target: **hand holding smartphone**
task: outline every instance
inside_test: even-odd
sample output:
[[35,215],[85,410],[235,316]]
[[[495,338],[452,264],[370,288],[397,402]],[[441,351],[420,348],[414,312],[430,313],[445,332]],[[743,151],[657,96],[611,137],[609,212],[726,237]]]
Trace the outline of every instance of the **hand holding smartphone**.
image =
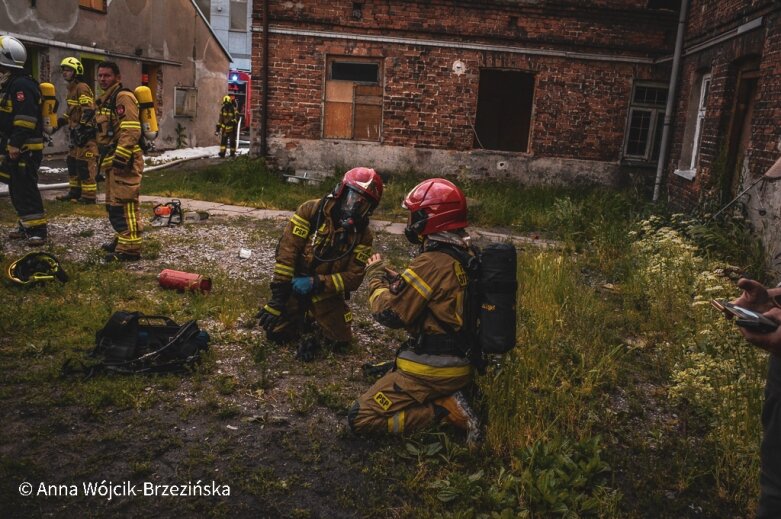
[[712,300],[711,303],[713,307],[726,314],[736,317],[735,323],[740,326],[758,333],[768,333],[774,331],[779,327],[778,323],[767,318],[762,314],[740,306],[735,305],[726,301]]

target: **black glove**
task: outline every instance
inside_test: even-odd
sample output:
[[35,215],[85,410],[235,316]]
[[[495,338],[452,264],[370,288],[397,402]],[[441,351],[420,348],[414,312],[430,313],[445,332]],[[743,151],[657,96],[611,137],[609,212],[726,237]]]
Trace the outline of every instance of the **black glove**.
[[97,129],[93,126],[85,125],[80,125],[72,130],[72,140],[75,145],[79,147],[83,147],[87,144],[89,140],[96,138]]
[[221,127],[220,125],[216,125],[215,131],[215,135],[219,136],[221,131]]
[[64,116],[61,116],[57,118],[57,124],[58,128],[60,128],[64,127],[68,124],[69,118]]
[[256,316],[261,327],[268,332],[272,330],[281,321],[286,309],[286,305],[292,290],[292,286],[290,282],[272,282],[270,286],[272,294],[272,297]]
[[276,308],[269,303],[264,306],[258,313],[256,316],[259,325],[267,332],[271,332],[281,320],[285,310],[284,308]]

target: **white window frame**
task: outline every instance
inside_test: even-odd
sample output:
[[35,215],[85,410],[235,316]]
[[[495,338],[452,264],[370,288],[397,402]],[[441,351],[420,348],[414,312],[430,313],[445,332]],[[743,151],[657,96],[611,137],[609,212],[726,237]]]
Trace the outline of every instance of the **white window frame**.
[[[194,118],[197,113],[197,88],[191,87],[176,86],[174,89],[174,117],[183,117]],[[182,104],[182,108],[180,111],[178,100],[182,96],[186,96]]]
[[[623,150],[625,159],[629,161],[644,162],[648,162],[652,161],[652,156],[656,139],[657,128],[659,119],[664,117],[665,106],[661,105],[646,103],[637,103],[634,101],[637,88],[652,88],[663,89],[669,92],[666,85],[658,83],[643,81],[639,81],[632,86],[628,117],[627,120]],[[631,123],[633,114],[637,111],[651,112],[648,135],[642,155],[630,154],[628,150]]]
[[704,74],[700,84],[700,96],[698,105],[697,118],[692,145],[691,161],[690,162],[689,169],[693,171],[696,170],[697,163],[699,155],[702,133],[702,128],[706,113],[707,98],[709,93],[711,81],[711,74]]

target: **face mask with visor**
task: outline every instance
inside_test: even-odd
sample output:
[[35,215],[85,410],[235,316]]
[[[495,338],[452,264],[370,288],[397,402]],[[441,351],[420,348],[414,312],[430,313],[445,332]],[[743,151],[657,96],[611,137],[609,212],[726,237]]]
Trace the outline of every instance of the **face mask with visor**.
[[361,223],[363,223],[370,212],[372,208],[372,204],[368,198],[357,190],[348,186],[345,190],[341,197],[339,217],[339,226],[346,230],[352,230]]

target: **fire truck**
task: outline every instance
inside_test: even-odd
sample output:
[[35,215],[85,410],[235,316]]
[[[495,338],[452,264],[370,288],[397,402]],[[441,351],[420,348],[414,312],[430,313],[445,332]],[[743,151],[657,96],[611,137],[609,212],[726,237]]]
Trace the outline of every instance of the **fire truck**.
[[251,121],[251,78],[248,72],[236,70],[231,70],[228,75],[228,94],[234,98],[241,118],[241,129],[245,130],[249,129]]

